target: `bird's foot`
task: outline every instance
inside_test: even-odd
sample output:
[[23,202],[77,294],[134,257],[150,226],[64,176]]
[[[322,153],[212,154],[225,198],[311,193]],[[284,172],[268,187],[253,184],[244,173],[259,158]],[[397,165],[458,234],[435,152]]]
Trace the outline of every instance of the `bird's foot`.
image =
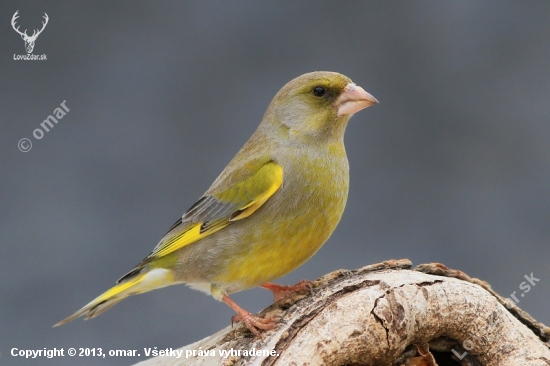
[[313,283],[307,280],[303,280],[295,284],[290,286],[280,285],[272,283],[265,283],[260,286],[274,293],[274,302],[284,299],[290,298],[294,293],[298,293],[308,291],[313,295]]
[[252,333],[258,338],[262,338],[260,330],[268,330],[276,328],[278,323],[278,319],[270,317],[262,318],[258,316],[252,314],[244,310],[236,315],[232,316],[232,325],[239,322],[243,322]]
[[223,295],[222,300],[224,302],[238,313],[232,317],[232,324],[239,322],[243,322],[252,333],[258,338],[262,338],[260,330],[268,330],[276,328],[279,320],[278,318],[270,317],[262,318],[256,315],[254,315],[238,306],[237,304],[226,295]]

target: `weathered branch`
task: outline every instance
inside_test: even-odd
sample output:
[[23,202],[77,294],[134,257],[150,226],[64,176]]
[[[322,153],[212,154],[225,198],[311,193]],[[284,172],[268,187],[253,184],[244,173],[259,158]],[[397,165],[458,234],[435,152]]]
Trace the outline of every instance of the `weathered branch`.
[[314,294],[296,295],[291,299],[279,302],[264,310],[262,315],[283,317],[278,329],[264,333],[264,340],[254,339],[244,326],[228,327],[209,337],[180,349],[181,357],[161,356],[142,362],[139,366],[163,365],[167,366],[186,365],[434,365],[445,362],[449,365],[517,366],[550,365],[550,349],[547,343],[550,338],[550,328],[538,323],[515,305],[494,292],[487,283],[470,277],[459,271],[451,270],[440,264],[426,264],[412,269],[409,260],[393,260],[355,270],[339,270],[326,275],[314,282]]

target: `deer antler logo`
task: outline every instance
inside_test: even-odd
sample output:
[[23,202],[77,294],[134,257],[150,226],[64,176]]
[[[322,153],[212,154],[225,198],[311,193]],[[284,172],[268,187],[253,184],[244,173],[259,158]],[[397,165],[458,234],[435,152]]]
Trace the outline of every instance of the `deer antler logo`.
[[11,23],[14,30],[19,34],[20,34],[25,43],[26,52],[30,54],[34,50],[35,42],[40,33],[43,31],[47,24],[49,19],[46,13],[44,17],[46,22],[42,22],[42,29],[38,31],[34,29],[32,36],[28,36],[26,32],[27,30],[23,32],[19,31],[19,25],[16,29],[16,20],[19,16],[18,17],[18,12],[17,10],[12,19]]

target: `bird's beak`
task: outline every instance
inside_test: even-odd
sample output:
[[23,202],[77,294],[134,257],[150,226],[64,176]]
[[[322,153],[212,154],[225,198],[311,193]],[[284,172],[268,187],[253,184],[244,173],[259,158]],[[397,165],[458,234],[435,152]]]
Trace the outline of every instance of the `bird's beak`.
[[344,89],[343,93],[339,96],[335,103],[335,107],[338,109],[337,116],[347,115],[351,115],[363,109],[375,104],[379,103],[378,100],[359,86],[358,86],[353,83],[349,83]]

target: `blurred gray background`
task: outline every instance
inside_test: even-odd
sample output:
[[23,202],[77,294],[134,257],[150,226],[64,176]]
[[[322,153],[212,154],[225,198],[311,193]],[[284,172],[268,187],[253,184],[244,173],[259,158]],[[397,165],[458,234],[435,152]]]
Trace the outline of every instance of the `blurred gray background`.
[[[327,70],[343,72],[382,102],[354,116],[347,130],[346,145],[351,168],[351,185],[347,209],[334,235],[314,258],[278,282],[289,284],[342,268],[351,269],[392,258],[409,258],[415,263],[440,262],[487,281],[502,295],[518,294],[526,273],[541,279],[518,304],[538,320],[549,324],[550,186],[550,2],[436,1],[322,2],[166,1],[162,2],[2,1],[0,5],[0,196],[0,365],[127,365],[144,359],[143,347],[174,348],[194,342],[230,324],[231,308],[182,285],[130,298],[90,322],[76,321],[57,329],[50,327],[100,294],[148,254],[171,224],[202,194],[255,129],[272,97],[289,80],[308,71]],[[29,360],[9,356],[12,347],[23,349],[96,347],[141,350],[140,358],[65,358]],[[37,40],[33,54],[47,54],[47,61],[14,61],[13,55],[25,54],[24,44],[9,22],[18,9],[20,30],[39,28],[45,11],[50,22]],[[258,288],[233,296],[241,306],[255,313],[271,303],[271,293]],[[70,112],[39,141],[31,135],[64,99]],[[33,150],[23,153],[17,147],[21,138],[30,138]]]

